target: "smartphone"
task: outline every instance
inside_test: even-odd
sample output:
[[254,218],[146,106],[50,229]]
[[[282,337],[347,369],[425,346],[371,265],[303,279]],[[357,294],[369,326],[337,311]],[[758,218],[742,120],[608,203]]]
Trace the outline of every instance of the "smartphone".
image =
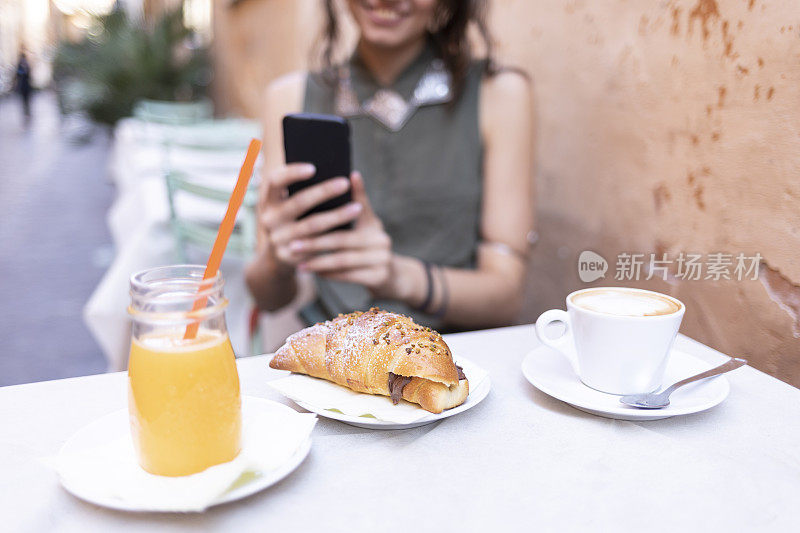
[[[312,163],[316,169],[315,175],[309,179],[289,185],[288,191],[291,196],[301,190],[335,177],[349,177],[351,170],[350,126],[344,118],[332,115],[301,113],[286,115],[283,119],[283,132],[286,164],[299,162]],[[349,188],[344,194],[317,205],[298,218],[302,218],[342,206],[352,201],[351,192]],[[333,229],[352,229],[353,223],[351,222]]]

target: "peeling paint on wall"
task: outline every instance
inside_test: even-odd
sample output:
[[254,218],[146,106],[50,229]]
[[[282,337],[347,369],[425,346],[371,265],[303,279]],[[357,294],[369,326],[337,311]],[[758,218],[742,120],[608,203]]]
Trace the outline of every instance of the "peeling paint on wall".
[[665,203],[669,202],[671,199],[671,194],[669,190],[665,184],[661,182],[653,191],[654,207],[657,212],[661,211],[661,210]]
[[723,86],[722,86],[718,88],[718,92],[717,107],[722,108],[725,104],[725,100],[727,92],[727,88]]
[[795,338],[800,338],[800,284],[794,283],[780,272],[780,271],[769,266],[766,262],[762,262],[759,268],[759,279],[764,286],[770,298],[780,306],[793,320],[792,329]]
[[707,40],[710,33],[709,24],[712,19],[718,19],[720,15],[717,4],[715,0],[698,0],[698,2],[694,8],[689,12],[689,31],[691,35],[695,21],[699,21],[702,31],[703,41]]

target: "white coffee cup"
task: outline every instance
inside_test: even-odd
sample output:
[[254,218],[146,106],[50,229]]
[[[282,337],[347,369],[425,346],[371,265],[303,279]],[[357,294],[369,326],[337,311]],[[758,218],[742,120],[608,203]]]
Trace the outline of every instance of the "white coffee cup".
[[[685,311],[685,305],[675,298],[655,292],[639,289],[616,287],[596,287],[572,292],[566,299],[567,310],[547,310],[536,320],[535,329],[542,343],[557,350],[567,357],[577,375],[585,385],[600,391],[620,395],[652,392],[661,387],[669,354]],[[548,325],[554,322],[563,322],[567,329],[558,337],[548,338],[545,332]]]

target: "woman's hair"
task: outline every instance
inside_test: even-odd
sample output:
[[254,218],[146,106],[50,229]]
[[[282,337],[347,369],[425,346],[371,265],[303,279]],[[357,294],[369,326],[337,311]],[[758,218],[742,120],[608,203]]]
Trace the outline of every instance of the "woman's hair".
[[[485,48],[485,74],[494,75],[498,70],[493,58],[493,42],[486,21],[486,0],[439,0],[428,35],[436,50],[437,55],[443,60],[452,77],[453,90],[456,95],[460,94],[473,56],[469,40],[468,31],[470,23],[474,24]],[[334,60],[334,51],[340,36],[340,25],[335,0],[326,0],[324,5],[327,20],[324,26],[321,38],[321,49],[322,71],[324,78],[332,84],[336,79]]]

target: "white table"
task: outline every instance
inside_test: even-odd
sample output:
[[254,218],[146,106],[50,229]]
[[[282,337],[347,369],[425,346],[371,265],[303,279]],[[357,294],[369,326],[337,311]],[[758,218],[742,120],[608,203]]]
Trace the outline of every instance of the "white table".
[[[37,460],[55,453],[71,434],[97,417],[125,406],[125,373],[112,374],[0,388],[0,529],[6,531],[193,531],[197,530],[290,532],[299,531],[671,531],[799,531],[800,522],[800,391],[747,366],[730,374],[731,395],[723,404],[705,413],[658,421],[633,423],[600,418],[576,410],[537,391],[522,376],[519,365],[527,352],[537,345],[531,325],[446,336],[453,351],[477,362],[489,371],[494,386],[488,398],[472,410],[433,425],[398,431],[365,430],[323,419],[314,431],[312,450],[305,462],[283,482],[246,500],[215,508],[201,515],[140,515],[109,511],[79,501],[60,488],[55,474]],[[238,360],[243,393],[284,401],[265,385],[278,374],[268,368],[265,356]],[[682,336],[677,347],[717,364],[723,355]]]

